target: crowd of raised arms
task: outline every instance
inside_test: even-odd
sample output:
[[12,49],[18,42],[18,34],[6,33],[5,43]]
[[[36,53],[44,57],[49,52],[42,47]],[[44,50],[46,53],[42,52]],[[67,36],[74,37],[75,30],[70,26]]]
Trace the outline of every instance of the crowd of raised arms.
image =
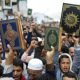
[[[44,44],[45,30],[46,26],[44,25],[37,25],[34,20],[29,22],[28,20],[27,22],[27,18],[25,19],[23,19],[22,23],[23,33],[23,37],[24,37],[23,41],[25,42],[25,46],[27,46],[23,49],[13,49],[10,44],[7,44],[8,51],[4,51],[2,42],[3,42],[1,38],[0,39],[0,80],[80,80],[80,43],[80,37],[73,33],[74,34],[69,34],[64,32],[61,36],[61,46],[60,44],[61,49],[59,50],[55,50],[55,48],[52,44],[51,49],[52,50],[45,50],[44,48]],[[5,57],[4,55],[5,53]]]

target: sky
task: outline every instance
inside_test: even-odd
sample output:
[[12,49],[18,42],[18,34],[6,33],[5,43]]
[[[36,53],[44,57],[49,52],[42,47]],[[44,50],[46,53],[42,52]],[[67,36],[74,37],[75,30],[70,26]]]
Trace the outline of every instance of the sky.
[[77,4],[80,5],[80,0],[28,0],[27,2],[27,6],[28,8],[32,8],[33,9],[33,13],[37,13],[36,12],[44,14],[52,18],[57,21],[59,21],[61,16],[62,8],[63,3]]

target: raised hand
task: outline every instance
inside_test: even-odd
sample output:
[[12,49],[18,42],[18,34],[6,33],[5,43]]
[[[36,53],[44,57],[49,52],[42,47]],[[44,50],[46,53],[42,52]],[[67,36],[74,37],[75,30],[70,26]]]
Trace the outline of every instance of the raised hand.
[[46,59],[48,65],[49,64],[53,63],[53,59],[54,53],[54,47],[51,46],[52,51],[51,49],[51,51],[47,51],[46,55]]
[[13,53],[13,51],[10,45],[8,44],[7,46],[9,50],[9,54]]
[[13,63],[14,55],[14,54],[13,50],[9,44],[7,46],[9,50],[8,54],[7,52],[6,55],[6,64],[9,65]]
[[32,40],[30,46],[31,48],[35,48],[37,46],[37,42],[34,40]]

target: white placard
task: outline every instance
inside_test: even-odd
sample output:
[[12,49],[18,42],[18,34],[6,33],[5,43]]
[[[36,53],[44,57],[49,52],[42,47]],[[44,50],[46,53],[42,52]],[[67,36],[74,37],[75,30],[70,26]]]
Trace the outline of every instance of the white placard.
[[27,0],[20,0],[19,3],[19,9],[20,13],[24,16],[27,16]]
[[19,6],[16,5],[12,6],[13,13],[18,12],[18,7]]

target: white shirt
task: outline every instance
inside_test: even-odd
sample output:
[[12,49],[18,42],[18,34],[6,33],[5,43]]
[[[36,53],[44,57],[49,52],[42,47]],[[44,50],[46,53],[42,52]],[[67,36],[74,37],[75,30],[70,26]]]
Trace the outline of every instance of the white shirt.
[[9,73],[13,71],[13,64],[7,65],[5,63],[5,59],[4,61],[3,59],[1,64],[4,68],[3,74]]
[[3,77],[1,78],[0,79],[1,80],[15,80],[13,78]]

